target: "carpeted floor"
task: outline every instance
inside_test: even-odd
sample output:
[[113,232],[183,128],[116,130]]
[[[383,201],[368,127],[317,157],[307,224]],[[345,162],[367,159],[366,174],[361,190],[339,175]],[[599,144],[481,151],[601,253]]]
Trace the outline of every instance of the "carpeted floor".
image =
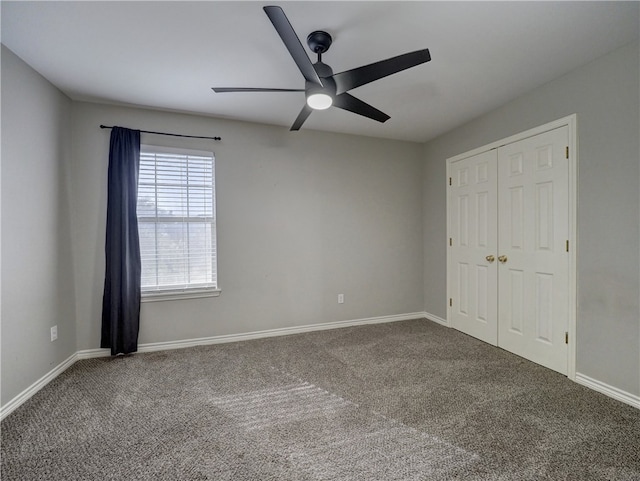
[[424,319],[145,354],[113,359],[103,358],[78,362],[5,419],[1,426],[1,480],[207,480],[260,481],[275,480],[318,481],[472,480],[640,480],[640,411],[569,381],[566,377]]

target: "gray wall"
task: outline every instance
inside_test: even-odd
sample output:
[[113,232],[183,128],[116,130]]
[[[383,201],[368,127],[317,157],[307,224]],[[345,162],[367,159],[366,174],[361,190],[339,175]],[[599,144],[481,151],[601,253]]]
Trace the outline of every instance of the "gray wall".
[[[72,102],[4,47],[2,51],[2,175],[1,184],[2,248],[2,405],[75,352],[98,347],[102,288],[108,133],[98,127],[100,123],[153,130],[223,136],[221,143],[143,136],[144,142],[214,150],[217,158],[220,297],[143,304],[140,343],[150,343],[422,311],[446,317],[446,223],[445,158],[573,113],[578,113],[579,158],[577,371],[635,395],[640,394],[640,248],[639,47],[635,42],[424,145],[307,131],[292,134],[282,128],[148,110]],[[49,342],[49,328],[57,323],[60,340]],[[345,305],[336,304],[337,293],[345,293]]]
[[640,395],[640,311],[639,304],[640,282],[640,133],[639,114],[640,110],[639,53],[638,43],[634,42],[527,94],[426,144],[424,148],[424,225],[425,311],[446,319],[446,196],[445,183],[447,158],[576,112],[578,129],[578,229],[577,264],[578,272],[577,341],[577,372],[636,395]]
[[[1,310],[1,368],[2,386],[1,401],[3,405],[76,352],[76,323],[74,308],[74,284],[70,243],[68,175],[71,135],[70,125],[71,101],[10,51],[2,46],[2,74],[1,91],[2,113],[2,145],[1,211],[2,227],[1,252],[2,301]],[[58,341],[50,342],[50,326],[58,325]]]
[[[109,131],[99,129],[100,124],[197,135],[221,135],[221,142],[142,135],[142,142],[214,150],[216,158],[220,298],[142,303],[140,343],[151,343],[423,311],[422,230],[422,144],[307,131],[292,133],[283,128],[156,111],[74,102],[73,109],[72,227],[76,289],[79,351],[99,347],[104,261],[104,237]],[[345,304],[337,305],[337,294],[345,293]]]

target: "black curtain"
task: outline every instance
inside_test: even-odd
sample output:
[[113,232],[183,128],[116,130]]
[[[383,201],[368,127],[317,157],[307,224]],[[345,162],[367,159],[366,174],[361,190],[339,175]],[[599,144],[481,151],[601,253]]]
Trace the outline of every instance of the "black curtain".
[[106,261],[102,316],[101,348],[111,348],[111,355],[136,353],[138,340],[141,286],[141,265],[137,215],[137,193],[140,157],[140,131],[117,127],[111,129],[108,175],[108,195],[105,252]]

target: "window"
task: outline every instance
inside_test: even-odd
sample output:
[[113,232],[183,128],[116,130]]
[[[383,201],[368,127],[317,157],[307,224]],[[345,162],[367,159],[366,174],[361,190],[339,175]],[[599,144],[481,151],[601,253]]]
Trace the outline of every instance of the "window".
[[137,213],[142,265],[142,297],[146,300],[210,296],[218,294],[217,275],[215,204],[215,162],[214,153],[141,145]]

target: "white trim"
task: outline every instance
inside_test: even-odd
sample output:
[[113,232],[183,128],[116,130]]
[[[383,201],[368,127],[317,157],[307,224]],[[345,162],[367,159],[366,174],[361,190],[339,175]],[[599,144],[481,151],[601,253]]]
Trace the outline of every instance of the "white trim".
[[597,380],[580,373],[575,373],[575,382],[591,389],[599,392],[609,397],[630,405],[633,407],[640,409],[640,396],[634,395],[600,381]]
[[143,291],[141,295],[141,302],[152,302],[176,300],[212,297],[217,297],[221,295],[221,290],[216,288],[199,289],[195,288],[188,288],[180,290],[166,290],[168,291],[157,290]]
[[567,357],[567,378],[576,381],[577,301],[577,237],[578,181],[578,151],[577,128],[577,115],[573,114],[561,120],[568,126],[569,160],[569,190],[568,194],[569,204],[569,287],[567,330],[569,337]]
[[[418,319],[425,319],[448,327],[447,321],[435,315],[425,312],[414,312],[405,314],[341,321],[259,331],[241,334],[235,334],[185,340],[143,344],[139,346],[138,352],[149,352],[216,344],[271,337],[371,324],[375,324]],[[110,349],[88,349],[76,352],[48,373],[0,408],[0,420],[2,420],[78,360],[106,357],[110,357]],[[576,372],[575,382],[640,409],[640,397],[631,394]]]
[[0,420],[4,419],[8,415],[29,399],[50,382],[75,363],[78,359],[77,353],[74,353],[68,358],[48,373],[39,379],[11,400],[6,404],[0,408]]
[[[384,323],[425,318],[425,312],[415,312],[406,314],[340,321],[282,328],[278,328],[251,332],[172,341],[140,344],[137,353],[151,352],[225,343],[296,334],[315,331],[326,330],[370,324]],[[110,356],[110,349],[93,349],[78,352],[78,359]]]
[[111,352],[109,348],[97,348],[93,349],[82,350],[77,352],[77,360],[91,359],[96,358],[109,357]]
[[[533,128],[493,142],[466,152],[445,159],[449,162],[455,162],[494,149],[531,137],[562,127],[568,126],[571,131],[576,125],[577,114],[572,114],[562,118]],[[575,141],[575,135],[569,141]],[[569,133],[571,137],[572,132]]]
[[[208,345],[287,335],[363,325],[384,323],[425,318],[426,313],[422,312],[411,313],[324,323],[293,327],[281,328],[244,333],[174,341],[140,344],[137,352],[141,353]],[[78,351],[0,408],[0,421],[29,399],[52,380],[63,372],[78,360],[106,357],[110,357],[110,349],[97,348]]]
[[442,325],[446,327],[452,327],[447,320],[439,317],[433,314],[426,312],[422,312],[423,316],[427,319]]
[[140,150],[142,151],[159,154],[169,153],[172,154],[178,154],[180,155],[185,154],[194,156],[209,157],[213,157],[215,161],[215,153],[211,150],[207,151],[182,148],[172,147],[167,147],[159,145],[155,145],[143,143],[141,143]]

